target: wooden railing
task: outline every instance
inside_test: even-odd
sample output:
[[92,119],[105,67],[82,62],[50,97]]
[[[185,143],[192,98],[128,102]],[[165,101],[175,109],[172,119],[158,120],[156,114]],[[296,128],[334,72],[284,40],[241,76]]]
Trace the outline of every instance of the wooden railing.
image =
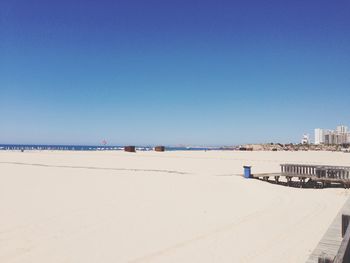
[[349,225],[350,221],[350,215],[344,215],[343,213],[342,218],[342,230],[341,228],[342,234],[342,238],[343,238],[339,249],[334,259],[327,257],[326,255],[318,258],[318,263],[345,263],[350,262],[350,229]]
[[289,164],[281,164],[281,175],[304,176],[312,178],[312,177],[319,178],[329,179],[346,180],[350,180],[350,167],[344,166],[331,166],[311,165]]
[[343,263],[350,262],[350,227],[349,229],[350,216],[348,215],[342,215],[342,235],[343,239],[337,254],[333,262],[334,263]]

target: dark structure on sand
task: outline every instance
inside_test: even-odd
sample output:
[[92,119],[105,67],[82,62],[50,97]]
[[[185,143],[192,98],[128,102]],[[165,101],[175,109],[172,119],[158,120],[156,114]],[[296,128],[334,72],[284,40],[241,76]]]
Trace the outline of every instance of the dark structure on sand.
[[163,146],[158,146],[154,147],[154,150],[158,152],[164,152],[165,151],[165,147]]
[[125,146],[124,149],[125,152],[136,152],[135,146]]

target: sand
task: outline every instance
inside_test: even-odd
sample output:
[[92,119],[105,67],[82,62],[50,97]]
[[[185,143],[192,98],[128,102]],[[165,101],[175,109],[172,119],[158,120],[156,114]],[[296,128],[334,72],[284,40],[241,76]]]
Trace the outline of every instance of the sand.
[[280,162],[318,164],[349,165],[350,154],[331,152],[229,152],[219,151],[197,152],[141,152],[135,153],[113,152],[52,152],[46,151],[10,152],[0,151],[0,263],[21,262],[45,263],[64,262],[202,262],[305,262],[348,197],[350,191],[343,189],[300,189],[281,186],[241,177],[242,165],[252,165],[253,172],[278,172]]

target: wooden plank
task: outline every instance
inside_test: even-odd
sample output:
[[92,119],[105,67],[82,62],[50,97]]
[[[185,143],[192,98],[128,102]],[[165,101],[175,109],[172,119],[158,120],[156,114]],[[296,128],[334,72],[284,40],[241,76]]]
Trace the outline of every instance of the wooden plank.
[[342,237],[344,237],[349,225],[350,217],[349,215],[342,214]]
[[342,231],[343,233],[345,227],[346,229],[346,231],[339,249],[334,261],[334,263],[342,263],[349,262],[350,260],[350,228],[348,227],[349,221],[349,215],[342,215],[342,225]]
[[270,177],[271,175],[271,177],[276,176],[281,176],[281,173],[261,173],[257,174],[252,174],[251,176],[254,178],[266,177],[266,176]]
[[339,212],[328,229],[325,233],[320,241],[307,260],[306,263],[318,263],[318,257],[326,257],[334,259],[337,254],[343,240],[342,235],[342,214],[350,214],[350,198],[348,198],[343,207]]

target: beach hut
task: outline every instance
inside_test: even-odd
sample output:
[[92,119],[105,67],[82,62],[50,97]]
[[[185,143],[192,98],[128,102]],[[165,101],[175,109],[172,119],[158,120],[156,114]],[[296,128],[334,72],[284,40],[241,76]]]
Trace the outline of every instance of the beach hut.
[[125,152],[136,152],[135,147],[136,146],[125,146],[124,149]]
[[163,146],[156,146],[154,149],[155,151],[160,152],[164,152],[165,151],[165,147]]

